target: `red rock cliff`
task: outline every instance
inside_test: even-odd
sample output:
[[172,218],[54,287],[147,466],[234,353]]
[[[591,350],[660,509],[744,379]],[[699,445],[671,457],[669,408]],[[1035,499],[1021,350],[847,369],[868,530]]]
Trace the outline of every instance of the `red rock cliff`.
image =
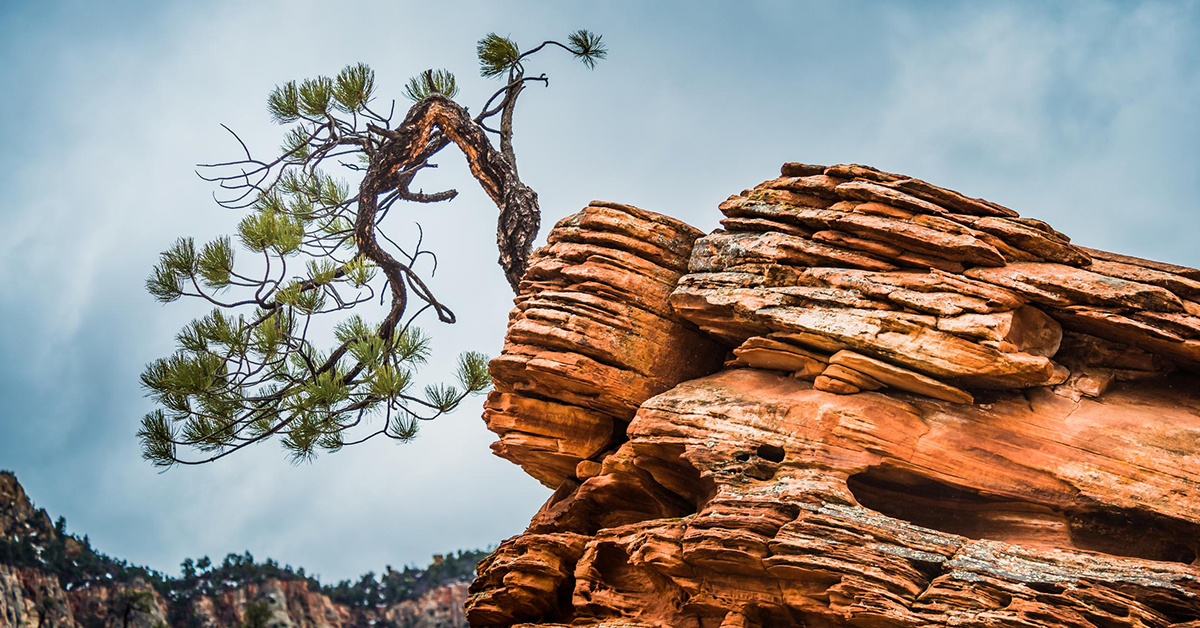
[[472,626],[745,627],[1200,627],[1200,271],[1079,247],[1048,225],[1001,206],[913,179],[860,166],[784,165],[781,175],[722,203],[724,228],[706,236],[675,220],[628,206],[597,202],[555,226],[522,284],[484,418],[500,438],[493,449],[556,490],[522,535],[507,540],[481,565],[466,612]]
[[467,626],[463,608],[467,595],[467,582],[445,581],[424,591],[421,595],[397,602],[349,605],[335,601],[303,580],[273,578],[237,580],[222,579],[211,593],[180,589],[165,597],[140,576],[121,583],[110,573],[81,581],[80,561],[89,551],[73,536],[53,524],[45,510],[36,509],[13,474],[0,470],[0,628],[240,628],[249,624],[251,606],[260,605],[267,611],[266,628],[457,628]]

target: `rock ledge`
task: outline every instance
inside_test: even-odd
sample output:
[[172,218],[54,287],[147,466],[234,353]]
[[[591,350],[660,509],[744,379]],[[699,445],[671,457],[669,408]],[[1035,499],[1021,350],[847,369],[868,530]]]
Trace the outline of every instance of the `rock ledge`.
[[556,491],[523,534],[506,541],[480,567],[466,613],[472,626],[681,627],[991,627],[1200,628],[1200,270],[1078,247],[1051,226],[994,203],[866,166],[788,164],[773,178],[722,203],[723,227],[708,236],[676,220],[630,206],[597,202],[559,223],[531,264],[510,322],[504,353],[490,365],[496,386],[486,405],[485,421],[501,438],[492,448]]

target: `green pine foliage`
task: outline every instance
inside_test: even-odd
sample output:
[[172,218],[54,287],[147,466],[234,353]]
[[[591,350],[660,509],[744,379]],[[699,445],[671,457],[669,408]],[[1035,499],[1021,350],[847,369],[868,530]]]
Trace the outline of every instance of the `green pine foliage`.
[[326,585],[321,589],[332,601],[356,607],[364,607],[396,604],[408,600],[416,599],[433,589],[454,582],[468,582],[474,579],[477,566],[490,552],[478,550],[465,551],[461,550],[453,554],[434,555],[433,560],[426,568],[407,566],[400,570],[396,570],[389,566],[378,576],[373,572],[369,572],[356,581],[345,580],[333,585]]
[[245,611],[245,620],[242,625],[242,628],[267,628],[269,620],[271,619],[271,611],[265,601],[258,600],[247,603]]
[[577,30],[569,35],[567,49],[589,69],[594,69],[597,61],[607,57],[607,47],[603,44],[601,35],[585,30]]
[[[385,114],[377,101],[377,79],[371,67],[357,62],[335,74],[285,82],[271,90],[266,101],[268,117],[284,128],[278,153],[258,160],[238,137],[244,159],[202,166],[202,177],[218,185],[220,206],[245,212],[234,233],[202,243],[182,236],[163,252],[146,281],[147,292],[163,304],[186,298],[205,302],[212,311],[185,325],[176,336],[176,351],[147,365],[140,380],[156,407],[144,416],[138,433],[144,458],[158,467],[209,462],[256,443],[274,439],[296,463],[380,436],[404,443],[416,436],[420,422],[442,416],[490,386],[486,357],[473,351],[460,355],[452,382],[424,383],[421,373],[430,353],[429,337],[414,323],[424,312],[447,324],[456,321],[452,310],[437,300],[421,273],[436,268],[436,256],[422,248],[419,230],[403,246],[384,232],[387,214],[396,202],[438,202],[454,198],[454,190],[432,194],[408,190],[413,179],[450,140],[435,132],[416,163],[392,165],[395,151],[384,150],[401,134],[393,127],[394,101]],[[599,35],[583,30],[570,33],[566,43],[548,41],[523,53],[514,40],[489,33],[476,48],[483,76],[510,76],[488,104],[503,96],[500,107],[483,111],[472,123],[496,134],[484,121],[502,108],[510,115],[522,82],[523,72],[531,55],[551,44],[565,50],[591,68],[608,53]],[[451,71],[430,69],[410,79],[401,93],[414,102],[457,96],[459,87]],[[372,321],[361,310],[374,302],[391,307]]]
[[[246,445],[275,436],[295,461],[309,460],[320,451],[337,451],[347,444],[347,431],[375,420],[377,427],[365,433],[407,442],[416,435],[418,422],[453,410],[466,397],[490,386],[484,356],[471,352],[461,355],[455,384],[431,384],[415,395],[411,386],[429,355],[429,339],[417,326],[366,322],[357,313],[335,322],[336,344],[322,349],[310,335],[318,319],[344,313],[387,292],[376,263],[356,247],[353,228],[357,202],[349,183],[326,172],[320,165],[329,154],[352,152],[369,155],[374,140],[357,126],[357,116],[369,116],[375,87],[375,73],[363,63],[345,67],[337,76],[287,82],[275,88],[268,97],[268,112],[277,123],[293,125],[286,131],[275,182],[256,193],[234,236],[223,236],[202,245],[183,237],[164,251],[146,283],[149,293],[164,304],[186,296],[206,300],[213,311],[185,326],[177,336],[177,352],[147,365],[141,384],[159,407],[144,416],[139,434],[145,459],[164,468],[184,461],[182,449],[198,453],[200,460],[210,460]],[[407,91],[417,101],[435,92],[451,97],[457,90],[452,73],[438,69],[413,78]],[[239,252],[247,253],[248,270],[240,266]]]
[[37,524],[31,529],[9,537],[0,537],[0,564],[33,568],[56,576],[61,586],[68,591],[97,584],[131,584],[137,582],[145,582],[158,588],[167,582],[167,577],[157,571],[131,564],[126,561],[113,558],[97,551],[92,547],[87,536],[80,537],[66,532],[66,520],[61,518],[53,528],[47,525]]
[[429,70],[423,74],[410,78],[405,89],[405,97],[414,102],[418,102],[434,94],[440,94],[453,99],[459,91],[454,75],[448,71],[443,69]]
[[493,32],[484,36],[477,44],[477,55],[479,59],[481,75],[488,78],[500,76],[515,66],[520,61],[520,52],[516,43],[508,37],[502,37]]
[[528,51],[522,52],[516,42],[509,37],[498,35],[494,32],[486,34],[477,44],[477,56],[480,62],[480,74],[486,78],[497,78],[507,75],[510,80],[524,72],[523,61],[547,45],[554,45],[566,50],[589,69],[593,69],[598,61],[606,58],[608,52],[601,35],[582,29],[569,34],[567,44],[554,41],[547,41]]

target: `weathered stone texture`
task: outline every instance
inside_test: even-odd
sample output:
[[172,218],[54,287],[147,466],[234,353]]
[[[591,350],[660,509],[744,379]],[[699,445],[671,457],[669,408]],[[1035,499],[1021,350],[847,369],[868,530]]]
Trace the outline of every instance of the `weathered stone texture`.
[[531,475],[552,488],[573,475],[580,461],[595,459],[621,442],[625,426],[643,401],[681,382],[715,370],[723,353],[716,343],[674,314],[666,300],[685,271],[693,243],[703,233],[681,222],[628,205],[594,202],[584,210],[559,222],[548,237],[548,245],[533,256],[511,316],[503,354],[489,365],[496,386],[486,402],[484,418],[501,439],[492,447],[497,454],[521,465]]
[[722,202],[723,229],[706,236],[667,218],[617,205],[595,204],[557,226],[523,285],[484,418],[501,437],[495,449],[556,490],[522,535],[506,541],[481,567],[466,614],[473,626],[680,627],[945,627],[1200,628],[1200,270],[1081,248],[1048,225],[991,202],[865,166],[787,163],[775,178]]

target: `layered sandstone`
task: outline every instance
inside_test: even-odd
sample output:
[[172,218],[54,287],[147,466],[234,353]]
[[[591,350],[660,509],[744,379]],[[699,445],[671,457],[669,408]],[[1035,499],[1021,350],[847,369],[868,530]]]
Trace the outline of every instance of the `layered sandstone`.
[[861,166],[784,165],[781,175],[722,203],[723,229],[703,237],[683,224],[636,208],[597,203],[558,224],[522,286],[503,355],[492,364],[496,388],[484,417],[501,438],[494,449],[556,490],[523,534],[507,541],[481,565],[466,615],[473,626],[820,627],[966,626],[1119,628],[1200,626],[1200,270],[1081,248],[1053,228],[1005,207],[914,179]]
[[625,428],[642,402],[682,381],[711,372],[719,363],[720,347],[674,313],[667,301],[680,277],[686,273],[693,242],[704,234],[680,221],[625,205],[595,202],[581,212],[558,223],[548,237],[548,245],[533,254],[511,317],[503,354],[489,364],[496,388],[489,396],[484,417],[490,429],[501,436],[493,448],[496,454],[520,464],[528,473],[552,488],[572,476],[580,462],[596,461],[622,441]]

